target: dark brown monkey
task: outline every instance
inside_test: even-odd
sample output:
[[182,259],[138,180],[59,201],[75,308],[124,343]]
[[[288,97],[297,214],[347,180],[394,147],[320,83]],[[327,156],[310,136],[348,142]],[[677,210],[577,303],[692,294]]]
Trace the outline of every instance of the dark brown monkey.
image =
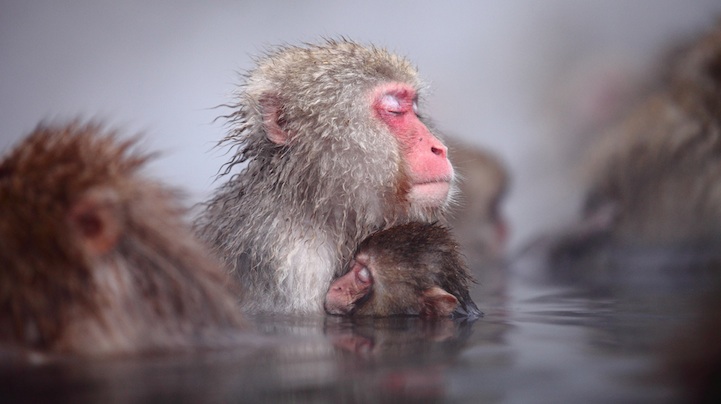
[[584,214],[588,226],[582,226],[585,233],[594,237],[600,234],[623,245],[647,247],[719,245],[721,237],[721,25],[684,50],[676,53],[667,78],[659,91],[652,95],[604,139],[596,150]]
[[201,246],[181,218],[183,211],[177,203],[175,192],[141,176],[140,171],[151,156],[135,152],[136,140],[120,141],[115,133],[103,129],[101,125],[73,123],[67,126],[39,126],[0,162],[0,332],[0,344],[32,351],[89,355],[155,351],[219,343],[228,339],[228,332],[241,326],[236,294],[230,292],[227,276]]
[[498,260],[503,254],[508,236],[508,225],[501,210],[501,206],[509,187],[509,177],[507,169],[497,156],[484,149],[448,139],[450,158],[459,178],[458,205],[449,216],[449,224],[464,249],[465,254],[474,262]]
[[476,318],[482,314],[471,299],[468,290],[472,277],[460,253],[460,249],[448,229],[436,224],[412,222],[375,233],[361,243],[347,273],[334,281],[328,290],[325,302],[325,310],[331,314],[362,316],[418,315],[426,317],[459,316]]
[[358,244],[370,234],[394,224],[412,221],[437,221],[445,210],[453,190],[453,169],[447,158],[447,148],[435,137],[418,111],[423,86],[410,62],[379,48],[367,47],[344,40],[302,47],[284,47],[263,58],[248,76],[230,119],[234,128],[223,142],[238,150],[226,166],[225,175],[242,162],[248,165],[218,189],[197,221],[198,233],[212,245],[224,264],[240,278],[245,291],[243,304],[247,310],[294,313],[322,313],[325,293],[332,279],[340,274]]

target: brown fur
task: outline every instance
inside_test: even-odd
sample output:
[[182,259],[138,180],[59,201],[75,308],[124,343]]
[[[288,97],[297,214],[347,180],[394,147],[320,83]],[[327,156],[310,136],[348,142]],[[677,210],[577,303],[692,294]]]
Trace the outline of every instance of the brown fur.
[[157,183],[143,178],[139,172],[151,156],[135,152],[136,140],[121,141],[114,132],[105,130],[101,125],[75,122],[66,126],[38,126],[29,136],[6,155],[0,164],[0,260],[0,342],[42,352],[90,354],[120,353],[159,350],[210,343],[224,332],[241,324],[234,296],[226,288],[228,279],[193,237],[181,218],[185,211],[178,205],[176,193]]
[[677,53],[665,85],[641,105],[618,127],[609,133],[595,153],[585,212],[587,218],[599,217],[599,212],[611,210],[614,214],[607,227],[610,237],[625,244],[666,246],[671,245],[716,245],[721,239],[721,24],[685,50]]
[[[362,298],[345,304],[340,308],[344,313],[359,316],[421,315],[429,317],[446,316],[454,312],[459,315],[475,318],[481,314],[469,294],[469,286],[472,281],[472,277],[460,252],[460,248],[448,229],[436,224],[412,222],[387,229],[374,234],[369,237],[360,244],[353,263],[362,261],[372,275],[372,286]],[[348,276],[354,276],[350,273],[331,284],[326,302],[326,308],[330,300],[340,297],[332,295],[332,289]],[[446,310],[449,294],[454,297],[450,310]]]
[[508,229],[506,221],[501,210],[503,201],[508,191],[510,180],[507,169],[498,157],[489,151],[457,141],[448,140],[450,158],[459,175],[459,189],[457,206],[449,216],[449,224],[472,262],[493,261],[500,259],[504,253]]

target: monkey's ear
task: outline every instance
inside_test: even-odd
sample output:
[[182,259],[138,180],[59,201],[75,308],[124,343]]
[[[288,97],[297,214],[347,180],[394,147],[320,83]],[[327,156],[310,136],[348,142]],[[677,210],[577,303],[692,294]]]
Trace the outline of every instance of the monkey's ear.
[[265,94],[259,101],[261,109],[264,129],[269,140],[278,145],[283,145],[288,144],[289,136],[285,128],[285,121],[282,115],[282,103],[279,97],[271,94]]
[[106,188],[92,188],[86,192],[72,204],[68,212],[68,220],[71,230],[75,235],[81,248],[92,257],[98,257],[107,253],[115,247],[120,237],[122,230],[122,223],[119,198],[114,190]]
[[446,317],[451,315],[456,309],[459,303],[456,297],[439,287],[435,286],[424,291],[421,298],[423,303],[420,315],[426,317]]

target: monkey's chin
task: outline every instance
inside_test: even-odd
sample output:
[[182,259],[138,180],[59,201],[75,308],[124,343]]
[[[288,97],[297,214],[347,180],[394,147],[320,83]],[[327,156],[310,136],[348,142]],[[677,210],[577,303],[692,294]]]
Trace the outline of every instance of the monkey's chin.
[[450,182],[446,181],[437,181],[433,182],[428,182],[413,185],[409,193],[409,199],[414,206],[431,208],[443,206],[447,202],[450,189]]

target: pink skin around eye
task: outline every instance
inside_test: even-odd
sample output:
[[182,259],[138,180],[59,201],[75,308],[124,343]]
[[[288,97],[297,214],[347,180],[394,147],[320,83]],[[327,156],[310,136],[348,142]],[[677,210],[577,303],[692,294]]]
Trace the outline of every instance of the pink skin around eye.
[[398,98],[394,95],[388,94],[384,94],[379,101],[379,107],[382,111],[389,112],[393,114],[399,114],[403,113],[407,111],[407,107],[401,105],[401,103]]
[[372,94],[374,100],[373,107],[377,117],[388,126],[390,131],[400,143],[408,166],[411,189],[409,193],[409,198],[412,202],[425,206],[442,206],[447,199],[454,173],[451,165],[447,157],[447,148],[428,129],[417,115],[416,92],[411,86],[401,83],[387,83],[376,88]]

